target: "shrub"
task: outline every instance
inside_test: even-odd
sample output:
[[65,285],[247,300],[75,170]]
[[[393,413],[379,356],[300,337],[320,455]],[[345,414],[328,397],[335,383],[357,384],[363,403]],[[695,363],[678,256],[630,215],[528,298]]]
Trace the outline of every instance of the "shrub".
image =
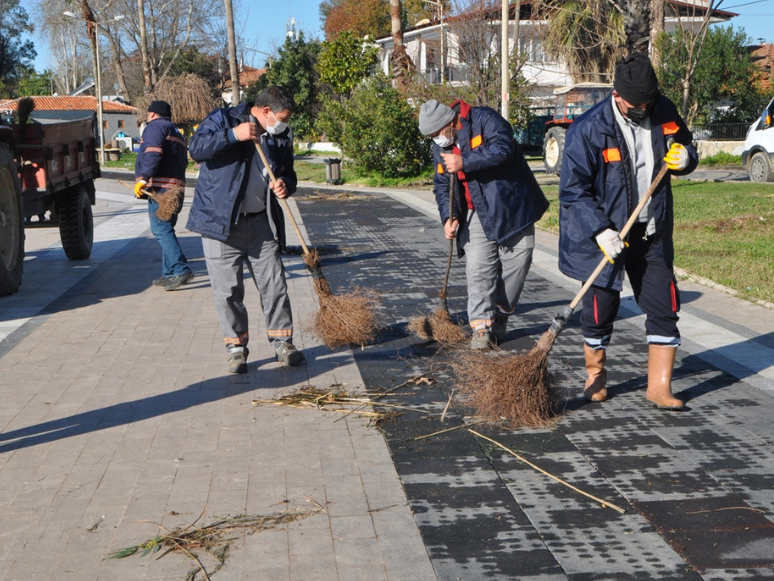
[[325,101],[316,126],[341,148],[343,154],[352,160],[354,169],[362,174],[377,173],[386,177],[418,176],[429,164],[431,159],[430,140],[419,133],[415,111],[389,83],[384,76],[370,78],[354,89],[350,98],[340,102],[330,99]]

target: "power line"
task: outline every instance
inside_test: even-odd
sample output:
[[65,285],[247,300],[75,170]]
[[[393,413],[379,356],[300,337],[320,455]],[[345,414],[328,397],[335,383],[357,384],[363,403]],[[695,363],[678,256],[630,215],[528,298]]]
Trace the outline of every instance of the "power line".
[[760,3],[769,1],[771,0],[754,0],[754,1],[746,3],[723,8],[724,10],[728,10],[746,6]]

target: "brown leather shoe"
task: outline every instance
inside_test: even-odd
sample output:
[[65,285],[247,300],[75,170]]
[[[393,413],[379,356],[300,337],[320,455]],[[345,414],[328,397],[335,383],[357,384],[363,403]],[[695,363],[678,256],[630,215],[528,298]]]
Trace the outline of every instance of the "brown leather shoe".
[[648,383],[646,395],[646,399],[651,402],[659,409],[677,411],[684,409],[685,405],[683,401],[673,396],[671,390],[671,380],[677,348],[670,346],[649,344],[648,371]]
[[607,373],[604,367],[606,359],[606,349],[600,349],[594,350],[584,343],[584,349],[587,373],[588,377],[585,384],[584,393],[584,397],[587,401],[594,402],[604,402],[607,398],[606,381]]

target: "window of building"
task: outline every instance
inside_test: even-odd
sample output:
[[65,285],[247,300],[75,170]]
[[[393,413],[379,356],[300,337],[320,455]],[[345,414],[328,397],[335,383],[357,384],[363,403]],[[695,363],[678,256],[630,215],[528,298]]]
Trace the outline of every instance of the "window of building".
[[122,118],[117,121],[117,125],[118,129],[124,129],[125,127],[125,122]]

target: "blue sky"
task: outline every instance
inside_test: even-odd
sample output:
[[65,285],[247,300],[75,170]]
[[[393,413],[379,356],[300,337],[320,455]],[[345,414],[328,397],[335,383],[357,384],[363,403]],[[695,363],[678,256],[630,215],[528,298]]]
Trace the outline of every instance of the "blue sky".
[[[295,17],[297,29],[305,32],[307,38],[322,37],[321,25],[319,15],[319,0],[276,0],[270,3],[263,0],[241,0],[240,18],[247,23],[243,34],[249,47],[268,53],[272,53],[283,43],[287,23]],[[739,13],[740,16],[731,20],[735,29],[743,28],[756,44],[761,37],[768,43],[774,43],[774,0],[725,0],[719,5],[722,10]],[[47,46],[41,36],[35,35],[34,39],[38,53],[35,63],[36,68],[41,71],[49,66]],[[266,55],[247,51],[245,63],[260,67],[265,61]],[[22,0],[21,4],[25,7],[34,21],[34,0]]]

